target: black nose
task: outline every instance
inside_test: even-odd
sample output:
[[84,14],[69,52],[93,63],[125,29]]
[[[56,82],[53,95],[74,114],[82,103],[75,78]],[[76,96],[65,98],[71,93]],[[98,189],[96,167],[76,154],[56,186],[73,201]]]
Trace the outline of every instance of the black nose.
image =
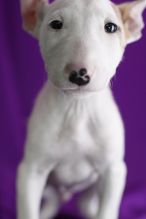
[[90,81],[90,77],[87,73],[87,70],[85,69],[80,69],[80,71],[78,72],[76,71],[72,71],[69,78],[69,81],[73,83],[79,85],[77,86],[82,86],[87,85]]

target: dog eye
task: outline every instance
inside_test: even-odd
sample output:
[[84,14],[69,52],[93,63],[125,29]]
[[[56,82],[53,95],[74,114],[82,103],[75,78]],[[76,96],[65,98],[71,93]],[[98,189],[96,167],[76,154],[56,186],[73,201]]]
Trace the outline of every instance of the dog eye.
[[59,20],[54,20],[50,23],[50,27],[53,29],[59,30],[63,28],[63,22]]
[[105,31],[108,33],[113,33],[117,32],[118,28],[119,27],[115,24],[111,22],[107,23],[106,22],[104,29],[105,27]]

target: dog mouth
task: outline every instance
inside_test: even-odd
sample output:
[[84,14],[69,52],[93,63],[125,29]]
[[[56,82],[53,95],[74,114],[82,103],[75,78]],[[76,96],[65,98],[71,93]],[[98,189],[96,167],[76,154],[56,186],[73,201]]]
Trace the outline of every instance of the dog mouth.
[[65,83],[61,81],[51,80],[51,78],[49,78],[51,83],[56,89],[61,91],[66,94],[71,94],[79,96],[81,95],[82,96],[89,94],[93,94],[98,92],[102,90],[102,88],[90,82],[90,84],[83,86],[81,86],[73,84],[67,82]]
[[82,94],[88,94],[91,93],[89,94],[97,92],[99,90],[95,89],[92,89],[80,87],[77,87],[73,88],[62,88],[62,91],[65,93]]

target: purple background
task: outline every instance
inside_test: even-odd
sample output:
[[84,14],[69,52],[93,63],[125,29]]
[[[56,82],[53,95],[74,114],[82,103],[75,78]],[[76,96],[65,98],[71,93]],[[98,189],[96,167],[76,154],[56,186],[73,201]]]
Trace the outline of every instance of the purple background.
[[[15,0],[11,1],[0,0],[0,82],[0,168],[0,219],[15,219],[15,192],[16,169],[22,157],[26,132],[27,119],[31,111],[34,99],[42,86],[46,79],[46,75],[40,55],[37,42],[23,31],[21,25],[21,19],[19,7],[19,1]],[[123,61],[120,66],[117,74],[114,80],[113,90],[122,114],[126,128],[126,161],[128,168],[128,173],[127,184],[122,204],[121,210],[120,219],[146,219],[146,28],[143,32],[143,39],[138,42],[128,46]],[[71,203],[66,209],[71,212],[75,211]],[[118,4],[121,1],[115,0]],[[144,15],[146,22],[146,12]]]

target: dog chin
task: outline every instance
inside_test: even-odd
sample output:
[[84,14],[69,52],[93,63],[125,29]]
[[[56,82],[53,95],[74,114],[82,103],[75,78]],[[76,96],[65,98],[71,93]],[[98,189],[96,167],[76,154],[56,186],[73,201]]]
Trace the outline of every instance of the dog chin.
[[87,88],[79,87],[77,88],[67,88],[63,89],[65,88],[62,89],[63,93],[68,94],[66,95],[70,95],[74,97],[81,98],[87,97],[95,94],[101,91],[101,89],[93,89],[89,88],[91,89]]
[[104,84],[97,86],[98,85],[94,86],[96,85],[92,86],[89,85],[85,86],[77,86],[75,85],[76,86],[62,87],[59,88],[65,92],[74,93],[84,94],[89,93],[93,93],[102,91],[107,88],[107,84],[104,83]]

